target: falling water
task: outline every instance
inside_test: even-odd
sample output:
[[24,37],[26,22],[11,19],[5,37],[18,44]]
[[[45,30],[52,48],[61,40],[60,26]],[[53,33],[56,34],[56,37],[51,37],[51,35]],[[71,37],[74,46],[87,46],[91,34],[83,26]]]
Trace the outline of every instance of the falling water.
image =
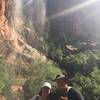
[[15,0],[15,10],[16,12],[15,13],[17,17],[21,17],[20,16],[22,13],[22,0]]
[[14,18],[15,28],[21,25],[23,20],[22,19],[22,0],[14,0],[15,4],[15,5]]
[[30,22],[32,26],[31,27],[33,26],[33,30],[34,28],[36,32],[42,32],[43,29],[45,24],[46,13],[45,0],[15,0],[15,14],[14,12],[15,18],[15,27],[17,27],[23,24],[24,22],[23,21],[23,17],[25,22],[25,23],[29,23],[30,25]]
[[29,10],[30,10],[29,13],[27,12],[29,20],[30,18],[32,23],[32,24],[34,27],[36,31],[37,32],[41,33],[44,27],[46,15],[46,9],[45,4],[45,0],[33,0],[33,1],[31,0],[30,1],[30,2],[26,3],[29,4],[31,2],[32,1],[31,7]]

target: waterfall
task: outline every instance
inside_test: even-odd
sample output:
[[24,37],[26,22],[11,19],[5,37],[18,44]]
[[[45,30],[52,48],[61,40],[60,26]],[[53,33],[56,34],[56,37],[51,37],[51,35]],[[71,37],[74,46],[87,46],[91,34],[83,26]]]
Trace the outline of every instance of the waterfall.
[[21,17],[22,13],[22,0],[15,0],[15,16],[19,18]]
[[32,16],[33,24],[36,29],[36,31],[41,32],[43,29],[45,24],[46,16],[46,9],[44,0],[33,0],[33,7],[34,13],[33,11]]
[[22,15],[22,9],[23,5],[22,4],[22,0],[14,0],[15,4],[14,19],[14,25],[15,23],[14,27],[16,28],[21,27],[21,26],[23,22],[23,18],[22,17],[23,13]]
[[27,19],[29,23],[30,22],[33,27],[34,31],[38,33],[41,33],[43,30],[45,24],[46,14],[46,9],[45,0],[24,0],[24,7],[25,9],[24,14],[27,22]]
[[45,25],[46,15],[46,9],[45,0],[14,0],[15,4],[14,19],[15,26],[13,27],[17,27],[17,30],[19,26],[20,27],[24,22],[29,24],[32,29],[33,26],[34,32],[40,33],[44,31],[43,30]]

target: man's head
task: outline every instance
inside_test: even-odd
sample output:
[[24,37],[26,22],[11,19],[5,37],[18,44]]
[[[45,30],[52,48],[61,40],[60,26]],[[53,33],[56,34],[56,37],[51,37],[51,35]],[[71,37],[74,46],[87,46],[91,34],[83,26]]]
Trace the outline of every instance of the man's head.
[[67,88],[68,84],[67,83],[67,79],[65,75],[61,74],[59,74],[59,76],[58,74],[54,80],[54,82],[55,80],[57,84],[57,88],[62,91],[63,90],[65,90]]

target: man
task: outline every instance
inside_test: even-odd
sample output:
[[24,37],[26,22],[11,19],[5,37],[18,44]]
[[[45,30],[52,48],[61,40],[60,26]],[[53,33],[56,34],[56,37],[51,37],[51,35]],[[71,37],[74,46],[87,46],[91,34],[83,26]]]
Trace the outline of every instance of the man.
[[53,80],[56,81],[57,85],[57,89],[56,89],[52,92],[50,96],[50,100],[84,100],[83,96],[82,95],[79,91],[72,87],[68,86],[68,82],[66,76],[64,75],[57,75],[55,79]]

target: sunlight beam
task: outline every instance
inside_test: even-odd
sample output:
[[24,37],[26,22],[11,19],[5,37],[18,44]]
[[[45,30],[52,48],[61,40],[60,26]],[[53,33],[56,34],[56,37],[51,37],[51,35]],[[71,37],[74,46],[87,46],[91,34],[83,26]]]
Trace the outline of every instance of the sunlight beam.
[[93,4],[95,2],[99,0],[90,0],[88,1],[87,1],[81,4],[71,8],[59,13],[52,16],[47,19],[47,20],[51,20],[56,18],[59,17],[64,16],[62,15],[67,15],[79,10],[89,6]]
[[26,6],[27,6],[33,2],[33,0],[26,0],[25,4],[23,5]]

